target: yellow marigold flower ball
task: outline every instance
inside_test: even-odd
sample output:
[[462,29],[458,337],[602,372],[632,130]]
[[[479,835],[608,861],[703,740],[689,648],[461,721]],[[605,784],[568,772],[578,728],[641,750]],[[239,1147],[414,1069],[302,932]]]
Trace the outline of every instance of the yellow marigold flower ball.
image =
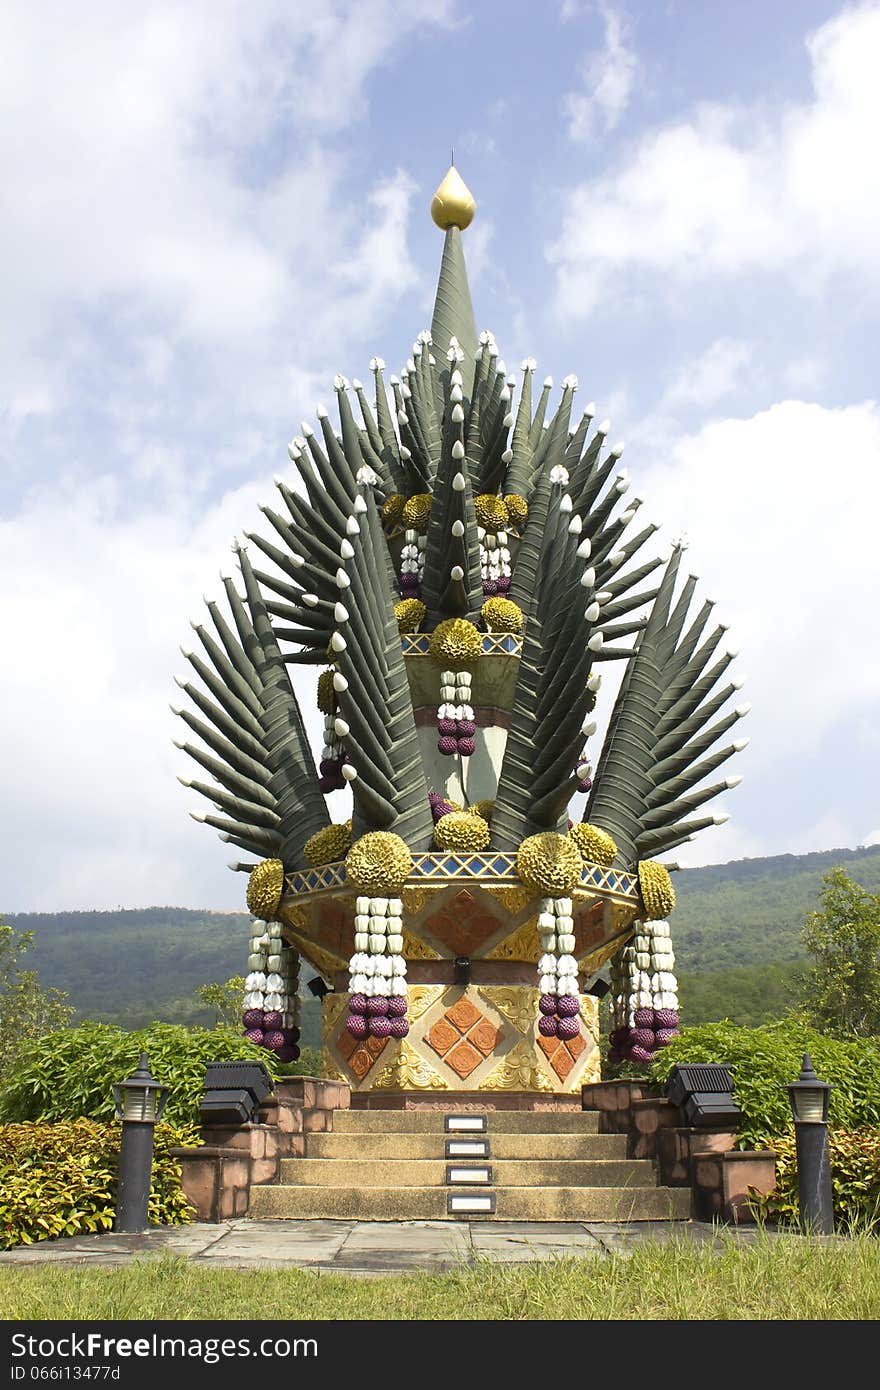
[[580,880],[582,868],[582,858],[576,846],[568,837],[551,832],[545,832],[527,838],[522,843],[517,853],[517,873],[521,880],[534,892],[546,896],[564,896],[569,894]]
[[413,633],[417,631],[425,616],[426,606],[422,601],[414,598],[405,598],[394,604],[394,614],[401,634]]
[[480,816],[488,823],[490,823],[495,804],[494,799],[488,798],[479,801],[471,805],[469,809],[471,813]]
[[390,832],[379,831],[367,833],[352,845],[345,859],[347,880],[363,893],[373,896],[390,896],[399,892],[413,865],[412,857],[404,840],[399,836]]
[[352,820],[350,819],[343,823],[326,826],[309,838],[304,845],[304,854],[309,867],[318,867],[322,865],[339,861],[345,857],[351,845]]
[[503,499],[493,494],[480,494],[474,500],[475,512],[477,523],[487,531],[493,533],[506,528],[509,522],[508,509]]
[[284,870],[282,862],[277,859],[263,860],[256,865],[249,876],[246,894],[247,907],[254,916],[266,921],[275,919],[281,902],[284,880]]
[[526,499],[518,494],[508,494],[503,498],[508,511],[510,524],[521,528],[526,524],[529,509]]
[[382,508],[382,520],[384,525],[389,528],[397,526],[401,520],[406,500],[402,494],[391,494],[386,499]]
[[582,822],[574,824],[569,832],[569,836],[574,842],[585,860],[606,867],[612,864],[617,854],[617,845],[608,833],[589,823]]
[[434,830],[434,842],[437,847],[459,854],[478,852],[488,846],[490,838],[489,826],[481,816],[464,811],[453,811],[442,817],[436,824]]
[[320,673],[317,686],[317,705],[320,712],[326,715],[331,715],[336,712],[337,704],[336,694],[333,683],[334,672],[331,668]]
[[402,509],[402,520],[405,527],[424,533],[427,529],[431,506],[431,494],[416,494],[406,500]]
[[517,633],[521,632],[523,625],[523,612],[515,602],[503,597],[497,596],[488,598],[482,605],[481,614],[488,630],[492,632],[502,632]]
[[440,623],[431,635],[430,654],[438,664],[453,667],[466,665],[479,657],[482,646],[481,636],[477,628],[466,619],[454,618]]
[[676,901],[676,896],[668,870],[661,864],[655,861],[641,861],[638,866],[639,885],[647,920],[663,920],[673,911]]

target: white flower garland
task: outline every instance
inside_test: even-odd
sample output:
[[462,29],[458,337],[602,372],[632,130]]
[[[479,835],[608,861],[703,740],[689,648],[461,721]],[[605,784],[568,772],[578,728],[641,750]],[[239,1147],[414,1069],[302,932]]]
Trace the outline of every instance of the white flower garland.
[[668,921],[663,920],[641,922],[633,940],[625,946],[611,966],[612,1009],[611,1060],[653,1061],[658,1048],[664,1047],[678,1030],[679,1020],[678,983],[674,972],[675,960]]
[[283,942],[281,923],[253,919],[243,1006],[243,1023],[248,1037],[276,1052],[282,1060],[295,1060],[293,1054],[297,1055],[300,1024],[300,1003],[298,993],[300,961],[298,953]]
[[357,897],[354,924],[354,953],[350,960],[348,1031],[355,1037],[405,1037],[409,1030],[406,1016],[407,968],[403,953],[403,904],[400,898]]
[[537,923],[542,953],[538,963],[539,987],[541,993],[539,1031],[543,1036],[574,1037],[579,1030],[580,993],[577,962],[573,953],[575,948],[574,921],[572,914],[572,899],[567,897],[548,897],[540,901]]

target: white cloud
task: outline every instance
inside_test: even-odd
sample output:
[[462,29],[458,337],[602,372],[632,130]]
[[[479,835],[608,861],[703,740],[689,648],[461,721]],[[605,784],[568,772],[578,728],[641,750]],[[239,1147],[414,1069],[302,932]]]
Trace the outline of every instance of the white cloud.
[[664,513],[692,540],[682,568],[700,574],[705,592],[719,596],[719,621],[730,623],[731,641],[743,653],[740,664],[750,677],[744,693],[755,705],[743,731],[753,737],[762,770],[789,759],[810,759],[825,735],[876,708],[880,697],[880,650],[865,636],[875,631],[877,572],[876,518],[880,509],[880,410],[874,402],[837,409],[788,400],[746,419],[721,419],[671,443],[669,459],[634,473],[634,484],[650,508],[654,498],[662,498]]
[[[620,13],[608,5],[601,5],[600,12],[603,22],[603,47],[587,55],[579,65],[579,73],[584,89],[567,93],[563,99],[563,109],[568,121],[568,134],[574,140],[581,142],[590,140],[597,131],[607,133],[616,127],[626,110],[638,70],[638,61],[635,54],[627,45],[628,30]],[[573,12],[564,6],[559,18],[565,23],[573,17]]]
[[623,287],[631,290],[635,273],[662,274],[673,292],[682,282],[759,272],[788,275],[809,294],[835,276],[852,276],[875,293],[880,284],[880,264],[876,252],[880,223],[880,163],[876,158],[875,133],[880,123],[880,86],[875,78],[880,58],[880,8],[874,3],[845,10],[807,39],[814,93],[811,102],[781,106],[767,116],[766,109],[706,104],[696,108],[689,118],[645,134],[621,169],[575,187],[565,198],[562,232],[548,252],[557,269],[558,309],[565,317],[585,317],[600,299]]
[[685,363],[678,369],[663,393],[659,407],[660,411],[691,407],[709,408],[738,389],[751,360],[752,352],[750,345],[742,340],[719,338],[695,358]]
[[4,216],[0,236],[4,275],[0,362],[0,395],[23,409],[61,396],[77,357],[113,322],[125,337],[148,334],[212,350],[236,343],[243,357],[260,341],[320,316],[327,301],[353,332],[374,320],[379,304],[410,286],[414,274],[400,242],[410,184],[387,163],[373,170],[374,208],[351,202],[351,167],[326,141],[362,114],[366,79],[415,31],[449,20],[450,0],[423,0],[402,12],[389,0],[364,8],[347,0],[315,7],[274,0],[122,6],[99,0],[78,12],[75,40],[71,41],[68,10],[57,2],[34,6],[19,0],[5,6],[0,21],[0,160],[4,169]]

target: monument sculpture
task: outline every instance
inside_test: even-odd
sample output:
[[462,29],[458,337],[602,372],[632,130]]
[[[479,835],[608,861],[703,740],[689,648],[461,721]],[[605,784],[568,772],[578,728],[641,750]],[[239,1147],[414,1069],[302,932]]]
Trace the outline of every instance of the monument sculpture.
[[[462,244],[475,202],[453,166],[430,207],[445,238],[431,330],[420,333],[399,378],[373,358],[371,400],[361,381],[335,377],[337,424],[323,405],[288,448],[299,481],[276,478],[280,502],[262,509],[270,536],[250,530],[236,548],[240,579],[224,578],[228,612],[208,601],[208,621],[195,627],[201,650],[185,653],[196,678],[179,681],[193,705],[178,712],[198,741],[182,744],[211,780],[186,781],[212,804],[202,819],[248,857],[230,866],[248,874],[247,903],[254,917],[243,1022],[247,1035],[289,1061],[298,1054],[297,983],[300,957],[324,976],[325,1072],[351,1083],[354,1104],[404,1104],[412,1091],[433,1091],[440,1100],[478,1091],[482,1099],[571,1093],[598,1076],[598,1003],[589,986],[610,962],[612,999],[611,1060],[650,1060],[679,1028],[678,997],[668,919],[676,898],[662,856],[724,816],[700,809],[740,779],[711,777],[745,741],[721,742],[747,712],[726,672],[733,658],[709,600],[695,604],[696,576],[680,579],[683,545],[676,543],[665,561],[650,554],[655,525],[639,526],[640,506],[593,404],[575,417],[576,377],[567,376],[552,407],[553,381],[536,386],[533,358],[509,375],[491,332],[476,331]],[[623,670],[601,751],[592,755],[597,691],[609,662]],[[323,722],[323,745],[317,767],[298,698],[310,684]],[[351,818],[332,824],[325,795],[348,788]],[[581,820],[568,819],[576,794],[587,794]]]

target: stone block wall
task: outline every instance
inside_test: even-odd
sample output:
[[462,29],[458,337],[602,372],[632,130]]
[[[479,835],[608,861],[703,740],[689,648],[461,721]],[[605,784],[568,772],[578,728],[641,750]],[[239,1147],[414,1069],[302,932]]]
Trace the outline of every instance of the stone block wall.
[[281,1159],[303,1156],[306,1132],[331,1130],[333,1110],[350,1106],[350,1089],[345,1083],[317,1078],[295,1077],[278,1083],[272,1096],[260,1109],[256,1121],[236,1127],[205,1125],[201,1130],[204,1146],[172,1150],[181,1167],[183,1190],[195,1209],[197,1220],[222,1221],[247,1214],[251,1186],[278,1181]]
[[753,1221],[748,1205],[748,1189],[763,1193],[773,1192],[776,1183],[775,1156],[771,1151],[736,1150],[736,1133],[728,1130],[699,1129],[685,1126],[680,1109],[644,1081],[606,1081],[583,1086],[582,1108],[598,1112],[600,1133],[627,1134],[627,1156],[655,1161],[661,1185],[691,1187],[693,1218],[707,1221],[718,1219],[739,1225]]

